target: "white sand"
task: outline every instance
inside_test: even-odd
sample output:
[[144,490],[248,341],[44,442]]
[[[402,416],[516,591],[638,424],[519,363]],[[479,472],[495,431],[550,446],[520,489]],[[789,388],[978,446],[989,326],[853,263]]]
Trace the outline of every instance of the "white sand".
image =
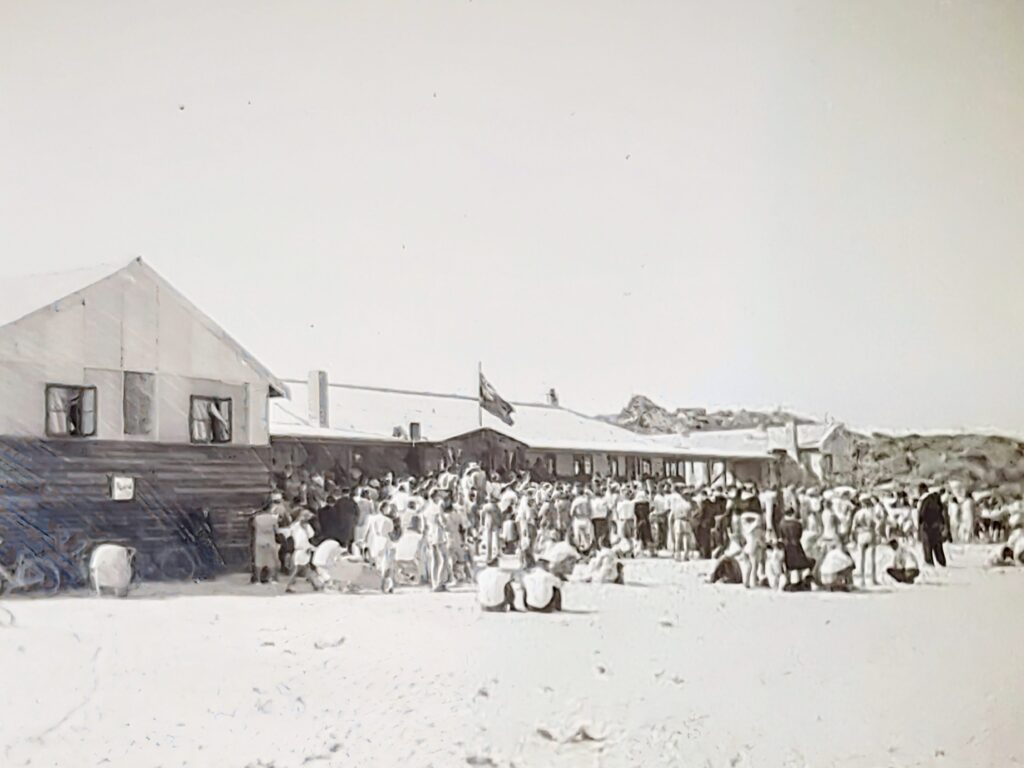
[[[469,591],[439,595],[409,588],[397,594],[267,596],[263,588],[233,583],[190,587],[186,597],[160,597],[152,586],[125,601],[78,598],[4,601],[16,620],[13,627],[0,626],[4,695],[0,704],[0,765],[7,766],[329,766],[865,766],[1008,766],[1024,761],[1024,660],[1017,649],[1024,634],[1024,568],[997,572],[980,570],[981,552],[974,549],[926,585],[850,595],[783,594],[699,583],[708,565],[646,560],[626,566],[628,585],[569,585],[564,603],[577,612],[558,616],[480,614]],[[598,741],[571,740],[581,725]]]

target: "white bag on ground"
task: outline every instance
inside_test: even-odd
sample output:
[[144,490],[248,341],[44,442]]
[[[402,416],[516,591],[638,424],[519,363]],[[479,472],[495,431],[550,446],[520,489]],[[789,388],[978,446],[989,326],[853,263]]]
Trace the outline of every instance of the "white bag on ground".
[[132,565],[134,550],[120,545],[112,544],[101,544],[94,549],[91,555],[89,569],[91,586],[96,594],[102,594],[105,589],[120,597],[126,596],[132,579]]

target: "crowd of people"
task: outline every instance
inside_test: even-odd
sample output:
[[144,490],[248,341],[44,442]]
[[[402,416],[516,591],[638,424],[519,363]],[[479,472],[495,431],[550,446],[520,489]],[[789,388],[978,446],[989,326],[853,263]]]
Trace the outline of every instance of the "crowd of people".
[[1021,502],[925,485],[884,494],[859,491],[851,487],[776,487],[761,489],[751,482],[697,487],[669,478],[622,479],[597,477],[572,481],[536,481],[528,472],[497,474],[471,463],[418,477],[386,475],[351,485],[337,483],[333,475],[286,467],[267,506],[253,515],[253,581],[269,582],[284,573],[289,592],[300,578],[319,590],[345,580],[337,576],[338,563],[364,564],[384,592],[392,592],[397,584],[427,584],[436,592],[461,582],[475,582],[481,605],[488,610],[559,611],[564,580],[622,582],[624,559],[662,556],[713,561],[710,581],[791,591],[818,589],[834,591],[880,583],[879,554],[885,551],[885,574],[897,583],[912,584],[921,572],[918,551],[927,567],[946,567],[948,543],[990,542],[996,544],[991,565],[1024,564]]

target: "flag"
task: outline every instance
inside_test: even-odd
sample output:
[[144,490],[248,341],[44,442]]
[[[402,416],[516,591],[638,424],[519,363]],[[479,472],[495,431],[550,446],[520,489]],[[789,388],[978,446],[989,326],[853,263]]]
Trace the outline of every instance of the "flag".
[[514,425],[511,415],[514,411],[512,405],[502,398],[481,372],[479,383],[479,401],[482,408],[509,426]]

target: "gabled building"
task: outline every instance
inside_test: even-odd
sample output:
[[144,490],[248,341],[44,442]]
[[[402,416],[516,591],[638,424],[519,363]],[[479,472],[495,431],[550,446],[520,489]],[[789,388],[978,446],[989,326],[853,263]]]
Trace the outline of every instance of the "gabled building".
[[147,577],[209,572],[223,563],[234,567],[248,560],[248,534],[237,511],[262,504],[270,487],[268,402],[287,393],[286,387],[219,326],[139,258],[119,268],[107,266],[3,280],[4,300],[0,305],[0,531],[8,560],[21,551],[47,555],[62,563],[67,579],[77,578],[70,548],[82,548],[84,542],[114,541],[138,548],[140,569]]

